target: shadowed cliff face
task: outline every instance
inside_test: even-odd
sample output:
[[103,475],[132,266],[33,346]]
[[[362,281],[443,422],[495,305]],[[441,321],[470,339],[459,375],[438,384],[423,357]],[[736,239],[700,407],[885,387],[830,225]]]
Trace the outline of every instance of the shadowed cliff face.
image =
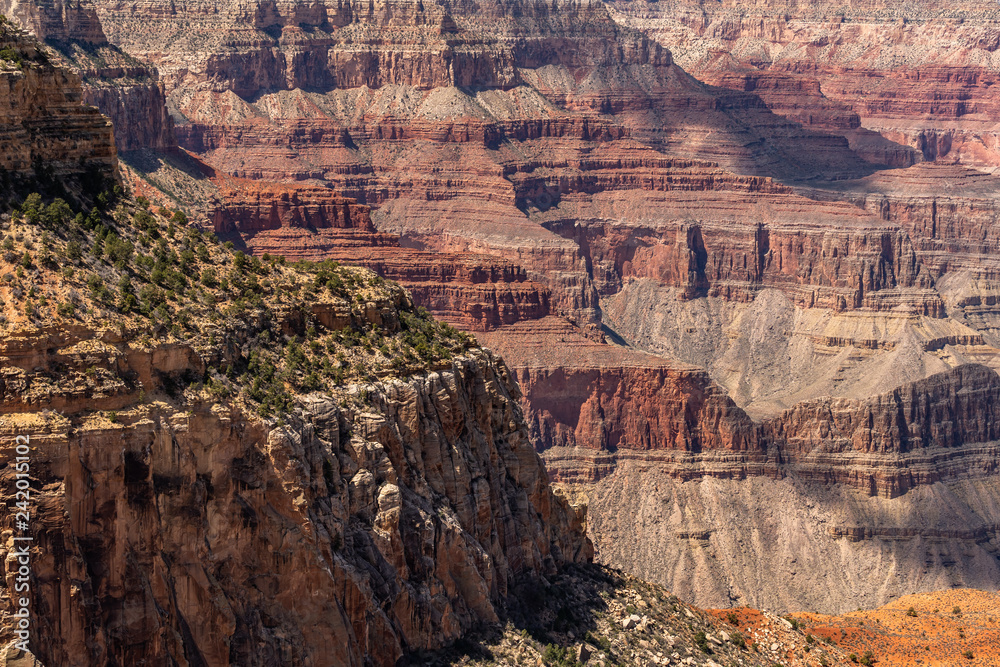
[[56,51],[61,65],[74,69],[83,79],[83,102],[99,109],[114,125],[116,146],[121,153],[146,147],[172,151],[176,146],[172,123],[166,111],[164,91],[158,80],[155,68],[136,60],[108,42],[95,7],[90,1],[42,3],[7,0],[0,3],[0,11]]
[[[905,593],[959,586],[992,589],[1000,576],[1000,494],[995,480],[1000,450],[993,412],[1000,401],[1000,378],[990,369],[970,364],[869,400],[825,399],[804,402],[750,430],[752,448],[746,449],[748,420],[735,406],[723,411],[705,405],[694,418],[678,415],[668,423],[640,420],[640,429],[622,429],[617,450],[591,450],[577,432],[576,447],[555,447],[543,453],[550,468],[589,498],[589,526],[599,560],[669,585],[684,598],[705,606],[745,605],[783,609],[812,609],[835,612],[877,605]],[[591,391],[580,408],[582,414],[614,415],[614,397],[600,384],[579,372],[564,383]],[[531,371],[525,381],[529,395],[534,387],[562,399],[564,411],[574,402],[539,371]],[[704,393],[704,377],[695,384],[675,382],[672,395],[689,404]],[[565,426],[565,417],[541,410],[528,415],[530,424],[544,423],[550,432]],[[665,391],[646,381],[641,386],[663,413]],[[680,372],[646,369],[643,375],[657,377]],[[715,444],[700,450],[688,447],[693,441]],[[649,440],[659,442],[659,448],[645,449]],[[638,384],[634,372],[623,377]]]
[[[122,386],[113,422],[93,410],[92,402],[66,399],[59,415],[12,404],[20,393],[7,388],[8,415],[2,418],[5,440],[29,434],[32,444],[32,479],[36,494],[35,607],[39,657],[48,665],[189,664],[276,665],[393,665],[405,650],[438,648],[478,623],[495,621],[510,586],[519,577],[550,572],[560,563],[585,560],[589,553],[577,519],[551,495],[544,470],[525,433],[504,367],[480,352],[426,377],[361,388],[369,402],[344,409],[331,397],[311,396],[282,427],[261,423],[238,409],[208,401],[171,401],[153,378],[165,371],[184,374],[198,355],[181,345],[138,352],[104,334],[105,353],[119,358],[111,367]],[[83,349],[95,332],[52,332],[48,338]],[[87,363],[86,355],[61,354],[62,376]],[[45,365],[24,379],[31,387],[54,369]]]
[[[318,297],[301,304],[296,295],[315,278],[272,265],[268,273],[282,288],[257,286],[255,305],[229,300],[228,288],[214,282],[210,302],[223,304],[217,310],[178,296],[176,339],[148,308],[157,297],[141,266],[126,259],[122,268],[97,260],[71,261],[91,281],[114,270],[117,284],[146,283],[131,303],[96,290],[80,311],[7,308],[0,429],[9,444],[18,436],[30,437],[33,538],[33,647],[46,665],[203,664],[262,665],[394,665],[409,650],[439,648],[480,623],[496,622],[513,583],[593,558],[580,515],[553,496],[544,467],[529,441],[512,378],[501,361],[429,323],[422,324],[406,292],[364,271],[337,269],[327,289],[354,288],[349,298]],[[362,351],[397,345],[400,340],[416,340],[419,354],[448,357],[417,373],[399,366],[405,351],[388,367]],[[45,262],[31,271],[49,299],[79,298],[70,274],[50,276]],[[240,258],[220,249],[200,249],[190,256],[239,283]],[[137,218],[167,234],[166,220],[147,220],[136,210]],[[116,234],[141,245],[137,234],[119,225]],[[0,475],[13,490],[14,470],[8,465]],[[369,376],[370,381],[343,381],[347,372]],[[277,400],[279,417],[269,417]]]
[[32,177],[44,173],[64,179],[78,179],[88,167],[100,176],[113,174],[117,169],[116,150],[110,124],[99,112],[83,105],[80,79],[73,73],[53,66],[35,41],[24,38],[17,29],[5,21],[0,26],[0,46],[17,60],[0,60],[0,167],[11,176]]

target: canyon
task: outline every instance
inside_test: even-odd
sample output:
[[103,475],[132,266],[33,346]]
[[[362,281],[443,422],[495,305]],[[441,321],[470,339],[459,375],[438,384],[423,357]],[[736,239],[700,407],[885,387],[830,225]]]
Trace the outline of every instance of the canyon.
[[[505,580],[588,558],[579,532],[585,525],[598,561],[666,586],[692,604],[840,613],[884,604],[902,595],[959,587],[996,590],[1000,581],[1000,438],[993,427],[1000,383],[1000,280],[995,131],[991,117],[995,10],[986,4],[840,7],[775,3],[532,2],[208,3],[94,1],[68,5],[11,4],[0,8],[50,44],[82,80],[75,94],[111,117],[122,166],[110,141],[102,162],[163,211],[182,210],[198,225],[265,263],[275,257],[362,266],[405,287],[415,303],[492,349],[473,362],[486,376],[454,366],[450,403],[487,393],[500,422],[475,425],[531,461],[517,485],[546,518],[540,523],[510,496],[474,506],[516,505],[526,516],[496,528],[479,509],[459,521],[477,540],[527,521],[530,544],[484,546],[491,560],[521,562],[510,550],[535,554],[491,580],[479,565],[461,570],[482,590],[451,592],[439,625],[423,627],[413,621],[413,603],[393,592],[394,616],[352,632],[389,645],[393,660],[408,647],[436,648],[481,620],[497,620]],[[380,412],[397,402],[427,406],[428,415],[390,417],[374,439],[386,450],[418,421],[437,419],[441,390],[410,383],[418,398],[382,397]],[[316,458],[311,414],[297,417],[284,456]],[[479,488],[468,479],[441,501],[456,512],[509,474],[498,467]],[[185,647],[184,631],[169,613],[158,635]],[[352,433],[371,430],[361,414],[339,418]],[[221,631],[197,642],[222,656]],[[236,458],[260,433],[222,448]],[[543,490],[548,475],[575,510]],[[377,532],[388,519],[354,508]],[[358,660],[365,648],[348,642],[342,660]]]
[[[208,14],[149,6],[160,30],[139,30],[125,5],[97,2],[95,8],[111,43],[159,69],[182,155],[140,159],[132,182],[165,205],[199,211],[222,237],[255,254],[359,264],[403,284],[420,304],[503,355],[520,384],[531,437],[554,479],[586,497],[598,559],[664,583],[699,605],[747,604],[837,612],[944,585],[938,571],[984,586],[996,579],[996,508],[971,506],[964,484],[987,485],[997,457],[988,433],[954,451],[905,456],[890,417],[871,423],[868,441],[891,443],[862,457],[827,453],[840,448],[827,434],[801,452],[772,429],[821,397],[873,402],[908,387],[952,386],[954,368],[998,368],[996,177],[983,168],[987,153],[925,151],[910,137],[826,92],[826,84],[754,63],[765,74],[737,80],[740,33],[697,29],[683,8],[634,3],[566,3],[551,11],[538,6],[381,4],[372,12],[352,5],[282,6]],[[759,554],[768,542],[749,542],[725,517],[746,515],[746,528],[772,531],[764,508],[826,495],[844,498],[831,515],[840,518],[791,550],[843,549],[845,556],[811,572],[784,593],[769,587],[786,565],[750,557],[707,568],[701,546]],[[936,573],[872,587],[946,529],[904,521],[921,493],[937,494],[943,485],[959,497],[972,552],[930,556]],[[763,494],[762,505],[714,513],[713,479]],[[667,532],[648,527],[658,502],[671,503],[677,492],[690,512]],[[907,123],[945,122],[946,113],[915,104],[891,108],[878,118],[910,113]],[[835,568],[855,569],[824,602],[809,594]],[[857,566],[868,551],[885,554],[870,573]],[[990,387],[994,370],[983,370],[966,382]],[[621,511],[630,501],[652,503],[647,510]],[[733,52],[729,59],[694,58],[700,53]],[[615,547],[621,534],[638,534],[638,542]],[[840,62],[816,51],[812,61]],[[712,47],[709,36],[735,40]]]

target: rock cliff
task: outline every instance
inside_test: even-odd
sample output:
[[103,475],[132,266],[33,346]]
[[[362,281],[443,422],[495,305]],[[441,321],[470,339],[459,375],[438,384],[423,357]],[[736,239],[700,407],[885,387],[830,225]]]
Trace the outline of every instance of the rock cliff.
[[[788,547],[791,554],[838,552],[831,604],[842,609],[861,589],[872,603],[912,587],[944,586],[941,572],[984,584],[997,580],[991,557],[995,511],[969,500],[996,458],[985,407],[960,399],[969,390],[991,396],[992,372],[969,364],[1000,367],[995,177],[966,166],[992,164],[989,36],[942,8],[855,7],[841,20],[823,6],[660,5],[636,2],[375,4],[145,3],[138,18],[132,4],[100,0],[96,8],[110,42],[160,69],[179,142],[214,172],[204,179],[175,172],[170,196],[177,206],[203,207],[214,229],[253,254],[356,262],[404,283],[421,304],[503,353],[524,390],[523,404],[532,439],[563,481],[593,484],[591,528],[605,561],[639,568],[678,589],[721,603],[765,593],[791,569],[780,558],[756,568],[750,556],[714,566],[703,547],[704,523],[727,512],[748,513],[747,533],[721,531],[720,550],[750,545],[755,557],[802,521],[817,538]],[[639,544],[610,538],[621,511],[653,522],[659,503],[675,501],[692,510]],[[829,515],[839,517],[828,535],[815,514],[773,527],[767,503],[804,502],[829,484]],[[876,586],[897,563],[916,564],[920,549],[951,533],[970,549],[964,561],[951,548],[930,559],[935,573]],[[763,601],[778,604],[816,602],[807,580]],[[940,484],[957,486],[958,528],[948,525]],[[925,414],[964,422],[954,433],[927,427]],[[839,432],[811,434],[835,410]],[[990,25],[991,10],[977,4],[969,15]],[[743,494],[765,487],[760,503]],[[721,505],[716,492],[742,499]],[[893,57],[874,56],[887,43]],[[927,521],[924,533],[908,512]]]
[[108,42],[94,5],[90,1],[42,3],[7,0],[0,3],[0,10],[54,50],[62,64],[74,70],[83,79],[83,102],[97,108],[113,122],[118,151],[125,152],[146,148],[173,150],[176,146],[172,122],[166,110],[164,92],[155,68],[136,60]]
[[1000,16],[994,3],[975,1],[949,4],[868,2],[846,6],[821,2],[807,3],[683,2],[666,5],[642,0],[614,0],[611,14],[624,25],[638,28],[670,47],[680,65],[704,81],[738,90],[753,90],[777,113],[805,124],[844,135],[859,152],[878,162],[899,166],[946,157],[984,166],[995,164],[997,153],[996,132],[992,122],[995,101],[991,91],[997,76],[995,31]]
[[[994,480],[1000,451],[991,416],[1000,382],[995,372],[980,366],[966,366],[867,400],[826,399],[802,403],[780,416],[754,426],[736,407],[720,410],[695,401],[700,394],[687,383],[689,414],[646,427],[660,446],[652,450],[620,440],[618,448],[595,451],[584,440],[544,452],[550,467],[589,498],[589,527],[600,560],[622,566],[646,578],[669,583],[682,596],[708,606],[750,605],[771,608],[811,608],[833,611],[880,604],[907,591],[930,591],[949,586],[992,587],[998,575],[998,491]],[[564,398],[560,413],[550,409],[543,417],[564,423],[574,403]],[[678,391],[651,390],[643,389],[660,408]],[[702,450],[689,447],[707,427],[716,435]],[[591,405],[598,405],[601,384],[590,379]],[[535,377],[529,377],[525,392],[531,392]]]
[[48,55],[33,41],[4,19],[0,26],[0,48],[3,52],[0,62],[0,85],[3,93],[0,108],[0,167],[11,176],[28,177],[80,177],[88,167],[101,175],[111,175],[117,168],[116,150],[110,124],[99,112],[82,104],[82,92],[79,78],[72,73],[51,65]]
[[[54,331],[47,336],[70,348],[104,347],[99,354],[114,361],[115,381],[133,394],[108,398],[100,403],[117,408],[111,421],[90,402],[50,394],[33,406],[15,406],[25,398],[8,386],[4,436],[30,435],[36,493],[35,609],[39,657],[47,664],[73,665],[120,664],[395,664],[406,650],[438,648],[480,622],[496,620],[510,585],[520,576],[550,572],[559,564],[587,557],[572,515],[551,496],[544,469],[526,438],[502,368],[490,357],[475,353],[432,375],[356,389],[367,393],[368,407],[343,409],[333,398],[310,397],[284,426],[263,423],[238,409],[201,398],[193,403],[168,400],[165,385],[130,375],[199,372],[191,349],[176,345],[137,354],[124,343],[79,330],[71,338]],[[82,375],[91,360],[86,354],[59,354],[60,374]],[[29,388],[45,381],[53,369],[47,364],[22,379]],[[62,404],[58,418],[30,408]]]

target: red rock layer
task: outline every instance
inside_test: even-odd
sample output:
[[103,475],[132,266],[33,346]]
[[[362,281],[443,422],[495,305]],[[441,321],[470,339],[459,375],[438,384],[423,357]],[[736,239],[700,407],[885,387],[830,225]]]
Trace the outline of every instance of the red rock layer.
[[522,320],[538,319],[550,314],[550,292],[545,286],[530,280],[522,267],[500,258],[483,255],[429,252],[400,247],[398,236],[375,232],[368,207],[338,196],[327,188],[219,178],[218,204],[211,213],[215,231],[225,240],[237,240],[256,255],[271,254],[293,260],[332,260],[366,267],[387,278],[405,285],[417,302],[448,322],[470,331],[486,331]]
[[219,202],[210,216],[216,234],[238,233],[251,235],[257,232],[293,227],[313,229],[349,230],[374,236],[375,229],[371,221],[369,207],[357,204],[354,200],[338,196],[327,188],[225,179],[218,191]]
[[[666,362],[662,358],[583,339],[577,329],[555,317],[533,322],[524,322],[499,332],[480,335],[482,342],[508,358],[521,385],[533,439],[538,449],[572,446],[608,451],[672,449],[694,453],[711,450],[751,451],[759,448],[754,424],[700,369]],[[641,403],[634,400],[639,394],[649,398]]]
[[657,465],[670,474],[687,480],[703,477],[742,478],[748,475],[786,476],[840,483],[889,499],[916,487],[955,477],[988,475],[1000,466],[1000,431],[995,413],[1000,402],[1000,376],[982,365],[965,365],[871,399],[819,399],[804,402],[775,418],[756,425],[701,369],[666,362],[663,358],[582,339],[578,331],[557,318],[548,318],[478,335],[483,344],[500,352],[511,365],[523,389],[522,403],[534,442],[544,453],[553,476],[560,481],[594,482],[612,473],[618,460],[633,459]]
[[[600,295],[615,295],[628,279],[651,278],[666,286],[680,288],[683,297],[718,296],[737,301],[750,301],[764,288],[778,288],[797,306],[876,311],[903,309],[939,318],[945,315],[944,301],[932,289],[934,278],[921,264],[906,231],[846,204],[824,204],[790,195],[729,192],[724,190],[698,193],[613,194],[548,213],[546,227],[575,241],[584,253]],[[645,215],[645,224],[624,222]],[[738,219],[748,213],[756,223]]]
[[18,2],[14,0],[0,0],[0,12],[10,17],[56,51],[63,65],[73,68],[83,78],[83,102],[96,107],[113,122],[117,151],[124,152],[145,148],[173,151],[176,147],[172,121],[167,113],[164,87],[159,83],[156,68],[142,63],[108,43],[94,4],[89,0],[45,2]]
[[954,272],[966,272],[978,278],[994,281],[1000,279],[1000,263],[996,258],[995,250],[1000,244],[997,223],[1000,218],[1000,202],[996,197],[1000,181],[995,175],[952,164],[926,163],[903,170],[884,171],[857,181],[847,181],[824,188],[808,190],[807,194],[818,199],[845,199],[905,231],[919,260],[935,278]]
[[802,402],[780,416],[763,424],[765,437],[776,444],[796,466],[799,476],[865,487],[872,494],[895,497],[918,485],[932,484],[955,475],[985,476],[995,471],[1000,461],[1000,433],[996,412],[1000,407],[1000,379],[993,370],[977,365],[966,365],[912,384],[905,385],[889,394],[865,400],[823,399]]

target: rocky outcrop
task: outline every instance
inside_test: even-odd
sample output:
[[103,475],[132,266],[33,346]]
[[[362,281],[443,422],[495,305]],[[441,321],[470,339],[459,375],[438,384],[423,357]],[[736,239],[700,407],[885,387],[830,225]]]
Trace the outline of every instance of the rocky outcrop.
[[[294,227],[315,230],[335,229],[344,231],[351,230],[374,236],[375,229],[371,222],[370,209],[325,188],[226,179],[219,189],[219,201],[211,214],[214,231],[219,235],[236,234],[253,238],[255,233]],[[294,247],[283,254],[295,258]]]
[[90,45],[100,45],[108,43],[95,8],[90,2],[72,2],[72,0],[39,3],[30,1],[6,0],[0,4],[0,12],[19,23],[39,40],[47,42],[66,42],[77,41]]
[[[177,141],[173,130],[173,122],[167,111],[165,93],[154,68],[146,66],[139,67],[131,63],[120,70],[117,66],[91,67],[81,57],[70,62],[84,74],[84,103],[94,106],[111,119],[115,129],[116,144],[123,153],[143,149],[170,151],[176,150]],[[106,52],[98,56],[105,62],[110,59]]]
[[140,352],[108,333],[52,331],[6,343],[8,369],[27,362],[26,353],[45,341],[61,349],[55,356],[33,354],[24,386],[35,387],[59,364],[66,378],[92,363],[87,347],[102,346],[101,361],[116,380],[118,398],[102,406],[118,408],[111,422],[89,402],[64,397],[61,414],[37,412],[61,393],[27,402],[25,392],[6,384],[4,439],[30,435],[36,506],[35,599],[39,637],[49,638],[39,656],[48,665],[134,664],[143,660],[217,664],[393,664],[405,649],[438,647],[478,622],[494,620],[511,582],[520,576],[552,570],[558,563],[587,558],[586,546],[568,511],[552,497],[544,470],[520,423],[513,387],[501,363],[481,352],[456,362],[451,368],[425,377],[362,388],[370,401],[363,410],[341,408],[330,398],[310,397],[284,427],[258,422],[232,407],[203,402],[171,405],[156,378],[200,372],[197,354],[182,345]]
[[0,168],[14,174],[35,176],[47,173],[58,177],[81,176],[82,167],[92,167],[98,174],[109,175],[117,170],[116,150],[111,125],[97,110],[83,105],[80,79],[75,74],[53,66],[38,45],[9,24],[3,23],[0,27],[0,48],[14,55],[17,60],[0,60]]
[[13,19],[57,52],[62,65],[72,68],[83,80],[83,102],[97,108],[113,122],[117,149],[124,152],[145,148],[172,151],[176,146],[172,122],[167,112],[164,93],[155,68],[136,60],[108,42],[94,4],[87,0],[75,2],[58,0],[54,3],[8,0],[0,3],[0,11]]
[[[0,426],[9,456],[19,435],[30,440],[33,649],[45,664],[393,665],[412,650],[439,648],[481,623],[498,620],[510,585],[592,557],[580,515],[554,496],[516,404],[517,388],[503,362],[416,311],[406,292],[366,271],[327,266],[310,275],[275,264],[252,263],[221,246],[208,247],[196,230],[171,235],[168,221],[133,209],[136,217],[186,253],[189,274],[201,276],[198,303],[179,294],[175,308],[179,338],[152,322],[156,283],[127,259],[111,264],[79,257],[79,272],[101,271],[117,284],[143,283],[131,304],[92,291],[84,308],[34,311],[8,306],[0,357]],[[40,261],[31,274],[52,298],[81,299],[74,277]],[[13,515],[8,515],[2,556],[13,562]],[[139,246],[138,232],[122,224],[115,232]],[[210,269],[240,285],[238,300]],[[0,473],[7,489],[16,489],[13,466]],[[13,629],[5,624],[0,641],[9,641]],[[87,240],[85,227],[66,231]],[[17,218],[22,240],[31,231]]]
[[556,318],[545,318],[478,335],[483,343],[501,352],[510,362],[524,391],[522,402],[533,440],[543,454],[556,480],[591,484],[612,475],[622,462],[637,461],[684,481],[703,478],[742,479],[755,476],[809,480],[837,484],[879,497],[896,498],[915,488],[947,480],[986,477],[1000,465],[1000,433],[993,427],[1000,382],[996,371],[972,363],[906,385],[871,399],[827,398],[801,402],[773,419],[755,423],[704,371],[620,347],[584,340],[575,328]]
[[[603,454],[627,451],[674,450],[693,454],[718,450],[758,453],[761,449],[756,426],[700,369],[669,363],[659,357],[584,339],[576,328],[555,317],[535,322],[524,322],[496,333],[480,334],[481,341],[510,358],[524,392],[526,415],[536,447],[545,452],[552,448],[581,448],[597,459]],[[602,473],[596,468],[579,479],[575,469],[571,474],[558,464],[551,467],[560,480],[593,481]],[[648,398],[640,404],[634,397],[640,395]]]

